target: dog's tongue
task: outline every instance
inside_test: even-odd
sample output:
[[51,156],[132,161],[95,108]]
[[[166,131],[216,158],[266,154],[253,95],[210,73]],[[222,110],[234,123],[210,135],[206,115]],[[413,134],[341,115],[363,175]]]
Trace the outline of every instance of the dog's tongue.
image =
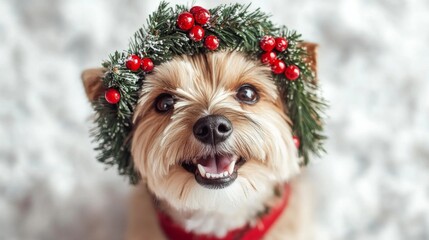
[[221,155],[218,155],[214,156],[210,156],[198,159],[197,162],[198,163],[202,165],[207,173],[215,173],[217,174],[222,173],[227,170],[228,170],[228,166],[235,160],[234,156],[230,155],[223,156]]

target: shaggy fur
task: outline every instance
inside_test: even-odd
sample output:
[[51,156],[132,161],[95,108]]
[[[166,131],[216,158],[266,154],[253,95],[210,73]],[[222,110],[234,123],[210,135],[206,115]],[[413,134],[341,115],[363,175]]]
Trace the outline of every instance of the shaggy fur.
[[[156,207],[168,214],[172,219],[188,230],[200,234],[211,234],[219,237],[223,236],[230,230],[249,224],[257,224],[258,214],[276,202],[275,189],[298,174],[300,170],[297,152],[292,139],[290,123],[269,68],[236,52],[218,52],[194,56],[180,56],[155,68],[155,71],[147,76],[133,119],[132,153],[136,168],[143,178],[130,204],[130,221],[127,239],[164,239],[163,235],[158,225],[154,209]],[[195,180],[195,176],[180,165],[184,162],[195,161],[196,158],[216,154],[221,155],[232,154],[242,157],[246,161],[237,171],[238,177],[230,186],[219,189],[210,189],[202,186]],[[301,227],[306,226],[302,197],[305,188],[293,181],[292,186],[293,191],[289,206],[268,234],[265,239],[303,239],[306,232]],[[198,119],[211,114],[222,115],[229,119],[233,126],[232,135],[225,141],[215,146],[201,143],[193,135],[193,126]],[[260,97],[256,104],[248,105],[236,99],[237,90],[245,84],[253,85]],[[175,97],[174,109],[164,113],[157,112],[153,104],[159,95],[167,93]],[[153,199],[157,199],[155,207]]]

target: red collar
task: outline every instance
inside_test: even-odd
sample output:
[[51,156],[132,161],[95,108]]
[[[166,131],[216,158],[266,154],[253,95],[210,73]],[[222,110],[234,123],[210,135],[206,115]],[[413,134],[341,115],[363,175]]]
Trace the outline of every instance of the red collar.
[[226,236],[222,238],[218,238],[213,236],[207,235],[198,235],[191,232],[188,232],[180,226],[173,222],[171,218],[165,214],[158,210],[158,216],[160,225],[168,239],[173,240],[239,240],[249,240],[260,239],[264,236],[279,217],[285,208],[287,207],[291,191],[291,188],[289,184],[284,184],[284,190],[283,195],[281,201],[274,207],[265,215],[261,217],[260,221],[257,225],[252,227],[248,225],[240,228],[229,231]]

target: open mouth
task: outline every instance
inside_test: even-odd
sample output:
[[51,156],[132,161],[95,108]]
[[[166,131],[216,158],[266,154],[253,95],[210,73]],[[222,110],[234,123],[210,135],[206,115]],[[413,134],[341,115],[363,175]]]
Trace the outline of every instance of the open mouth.
[[201,185],[208,188],[214,189],[218,189],[226,187],[233,183],[238,176],[237,171],[244,163],[244,159],[236,155],[228,154],[230,155],[215,155],[196,158],[191,162],[186,162],[182,163],[182,167],[189,172],[195,175],[196,181]]

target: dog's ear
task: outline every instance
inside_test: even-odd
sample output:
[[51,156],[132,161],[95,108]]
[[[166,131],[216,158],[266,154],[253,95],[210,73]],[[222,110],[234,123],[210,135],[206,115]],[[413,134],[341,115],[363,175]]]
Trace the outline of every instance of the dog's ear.
[[103,85],[102,78],[107,70],[104,68],[94,68],[92,69],[88,69],[84,71],[83,72],[81,76],[85,90],[87,96],[90,102],[92,102],[96,100],[103,92]]
[[307,51],[307,56],[305,60],[306,61],[310,64],[311,70],[314,72],[315,76],[315,81],[317,81],[317,56],[318,44],[307,42],[303,42],[299,45],[302,47]]

